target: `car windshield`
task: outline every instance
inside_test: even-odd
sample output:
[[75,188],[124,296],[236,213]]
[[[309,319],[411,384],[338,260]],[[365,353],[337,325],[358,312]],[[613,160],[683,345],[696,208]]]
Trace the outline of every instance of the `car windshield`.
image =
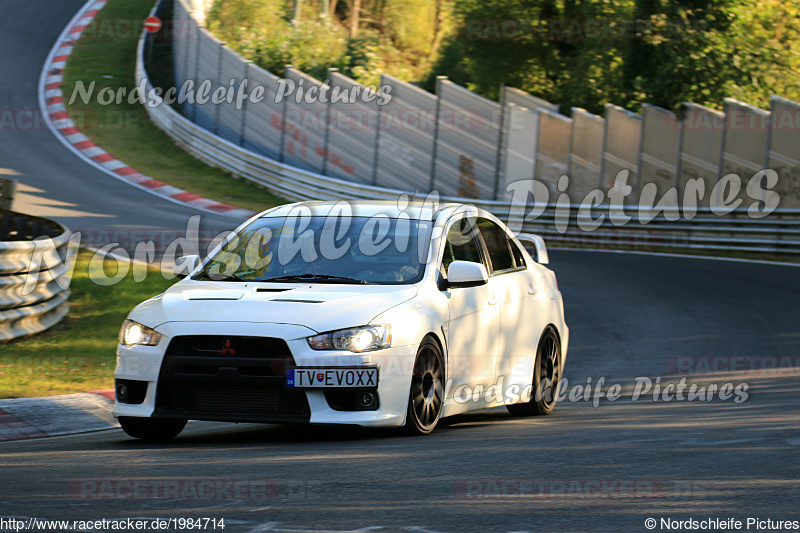
[[364,284],[409,284],[418,282],[423,276],[433,222],[377,215],[372,217],[339,216],[267,217],[256,219],[228,241],[226,245],[210,258],[201,271],[192,278],[199,280],[290,283],[295,282]]

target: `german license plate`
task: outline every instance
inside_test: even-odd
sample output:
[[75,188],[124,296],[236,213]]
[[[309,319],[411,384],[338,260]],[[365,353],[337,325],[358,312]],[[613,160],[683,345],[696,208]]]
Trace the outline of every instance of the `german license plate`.
[[286,378],[286,386],[296,388],[376,388],[378,384],[378,367],[333,368],[303,368],[287,369]]

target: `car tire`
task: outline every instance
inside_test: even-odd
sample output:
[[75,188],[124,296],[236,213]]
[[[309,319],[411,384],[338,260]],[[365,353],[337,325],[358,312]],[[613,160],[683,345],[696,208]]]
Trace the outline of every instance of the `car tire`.
[[174,439],[183,429],[187,422],[186,420],[160,419],[137,417],[129,417],[123,416],[118,419],[122,428],[129,436],[151,442],[165,442]]
[[442,353],[437,342],[432,337],[426,337],[418,349],[413,367],[405,427],[407,433],[415,435],[426,435],[432,432],[440,420],[444,401],[445,385],[445,372]]
[[515,416],[525,416],[548,415],[555,409],[561,375],[561,354],[559,338],[552,328],[547,328],[541,338],[537,350],[532,381],[531,397],[530,402],[507,405],[508,411]]

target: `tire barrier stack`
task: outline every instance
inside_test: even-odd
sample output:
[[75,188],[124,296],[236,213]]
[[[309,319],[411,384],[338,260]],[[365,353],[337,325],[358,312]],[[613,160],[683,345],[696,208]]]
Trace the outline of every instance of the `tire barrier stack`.
[[66,316],[69,309],[69,284],[77,249],[69,244],[70,233],[65,227],[51,220],[0,209],[0,341],[6,341],[43,331],[53,326]]

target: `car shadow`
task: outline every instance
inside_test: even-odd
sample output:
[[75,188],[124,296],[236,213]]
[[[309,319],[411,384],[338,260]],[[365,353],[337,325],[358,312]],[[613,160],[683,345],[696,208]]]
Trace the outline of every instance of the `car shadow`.
[[433,433],[425,436],[408,435],[400,428],[366,428],[358,426],[289,424],[233,424],[210,422],[190,422],[182,434],[172,441],[164,443],[147,442],[129,437],[119,429],[121,439],[111,443],[126,447],[186,447],[224,444],[245,446],[252,445],[298,443],[329,443],[393,439],[433,439],[439,437],[450,437],[453,433],[515,420],[503,407],[484,411],[452,416],[441,420]]

